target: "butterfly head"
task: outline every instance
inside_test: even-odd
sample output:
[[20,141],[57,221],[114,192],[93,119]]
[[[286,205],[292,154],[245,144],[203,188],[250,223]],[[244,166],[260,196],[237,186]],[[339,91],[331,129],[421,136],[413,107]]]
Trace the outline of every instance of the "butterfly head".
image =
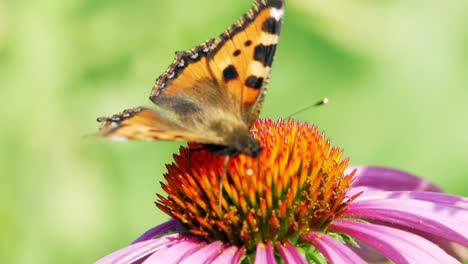
[[205,144],[205,148],[202,149],[207,149],[211,151],[216,155],[221,156],[236,156],[240,154],[244,154],[251,157],[257,158],[263,149],[260,145],[257,139],[249,137],[247,138],[243,138],[243,143],[231,145],[232,146],[223,146],[219,145]]
[[248,132],[242,131],[233,131],[233,133],[227,138],[228,146],[226,151],[232,152],[227,155],[235,156],[241,153],[255,158],[258,157],[262,150],[259,141],[255,138],[251,137]]

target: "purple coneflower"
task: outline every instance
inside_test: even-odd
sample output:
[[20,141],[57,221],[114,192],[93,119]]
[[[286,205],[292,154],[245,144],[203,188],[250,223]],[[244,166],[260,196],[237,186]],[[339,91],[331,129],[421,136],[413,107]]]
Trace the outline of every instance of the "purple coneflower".
[[174,163],[168,166],[167,183],[162,185],[168,196],[158,195],[157,207],[172,217],[169,221],[146,232],[132,244],[101,259],[98,263],[271,263],[361,263],[390,260],[396,263],[454,263],[467,258],[466,251],[468,244],[468,199],[441,193],[439,188],[422,179],[398,170],[374,167],[360,167],[348,168],[348,159],[342,160],[342,150],[330,146],[329,140],[314,126],[294,121],[282,121],[260,120],[254,125],[253,133],[260,141],[264,149],[258,159],[240,155],[229,160],[226,176],[222,182],[223,190],[219,208],[220,180],[224,172],[223,157],[216,156],[206,150],[193,150],[182,148]]

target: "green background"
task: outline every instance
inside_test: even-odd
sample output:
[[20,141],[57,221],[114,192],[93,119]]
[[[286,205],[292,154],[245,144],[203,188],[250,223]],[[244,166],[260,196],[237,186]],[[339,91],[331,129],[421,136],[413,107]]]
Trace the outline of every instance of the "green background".
[[[181,143],[171,142],[140,142],[120,143],[85,137],[97,130],[96,117],[116,113],[125,108],[149,103],[148,97],[155,78],[167,68],[177,50],[185,50],[218,35],[250,8],[252,1],[206,0],[148,0],[132,1],[79,0],[7,1],[0,1],[0,90],[1,112],[0,163],[1,173],[0,196],[0,255],[3,263],[89,263],[110,252],[126,245],[147,229],[168,219],[152,205],[167,164]],[[333,145],[343,147],[352,164],[382,165],[406,170],[429,179],[453,194],[468,196],[468,1],[460,0],[443,1],[431,0],[357,1],[289,0],[280,44],[273,69],[272,78],[261,116],[275,119],[284,117],[325,97],[331,101],[328,106],[305,111],[294,117],[318,125],[331,139]]]

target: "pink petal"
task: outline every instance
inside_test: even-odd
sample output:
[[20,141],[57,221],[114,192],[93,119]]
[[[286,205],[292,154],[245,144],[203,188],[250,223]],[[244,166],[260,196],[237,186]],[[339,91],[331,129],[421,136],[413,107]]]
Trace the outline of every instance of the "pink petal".
[[355,201],[347,206],[342,215],[347,216],[381,221],[404,226],[436,235],[449,240],[457,242],[463,245],[468,245],[468,211],[460,208],[418,200],[390,199],[384,199],[380,200],[373,200]]
[[176,243],[180,242],[184,238],[178,234],[174,234],[159,238],[141,242],[133,244],[110,254],[101,259],[96,262],[98,264],[123,263],[130,263],[137,260],[144,258],[158,250],[168,247]]
[[370,263],[386,263],[387,259],[378,252],[373,248],[364,243],[356,241],[355,241],[359,246],[360,247],[355,247],[351,245],[347,245],[350,249],[358,255],[367,262]]
[[426,233],[426,232],[415,230],[407,227],[401,226],[397,226],[396,228],[415,234],[424,238],[439,246],[440,247],[450,255],[460,261],[467,260],[468,260],[468,247],[466,247],[457,243],[448,240],[435,235]]
[[283,246],[281,243],[277,243],[277,248],[282,257],[286,264],[296,264],[294,263],[303,264],[307,264],[307,262],[305,259],[294,246],[293,244],[292,244],[288,241],[286,241]]
[[199,264],[207,263],[211,263],[213,259],[220,255],[227,246],[222,242],[220,241],[217,241],[210,243],[198,250],[193,253],[187,257],[182,259],[179,263],[188,264],[194,264],[201,263]]
[[353,263],[361,264],[365,264],[366,262],[348,247],[323,233],[318,232],[310,232],[301,236],[302,239],[305,240],[315,246],[325,257],[330,263],[344,263],[355,264]]
[[262,243],[258,243],[257,245],[255,259],[255,264],[276,264],[276,261],[273,250],[273,247],[270,241],[268,241],[267,244]]
[[442,190],[428,181],[408,173],[394,169],[382,167],[360,166],[348,167],[344,174],[349,174],[355,169],[357,169],[355,176],[356,180],[351,187],[365,187],[369,189],[375,189],[387,191],[420,191],[441,192]]
[[195,239],[187,239],[171,245],[169,247],[163,248],[157,251],[148,258],[143,262],[144,264],[161,263],[168,264],[177,263],[186,256],[190,256],[194,252],[200,248],[206,245],[206,242],[202,242],[201,240]]
[[240,263],[241,260],[244,256],[246,252],[246,250],[244,246],[242,246],[237,252],[234,257],[232,263],[236,263],[234,264]]
[[393,192],[383,191],[373,191],[367,190],[360,195],[355,201],[366,200],[370,200],[391,199],[389,198],[398,199],[403,199],[420,200],[434,203],[447,205],[460,208],[461,209],[468,209],[468,198],[442,193],[427,192],[411,191],[397,191]]
[[222,253],[213,260],[213,263],[227,263],[238,264],[240,259],[237,259],[237,253],[241,250],[237,247],[235,246],[231,246],[227,248],[222,252]]
[[335,221],[330,225],[330,229],[336,231],[344,233],[371,246],[381,253],[386,257],[396,263],[460,263],[436,245],[425,239],[417,235],[394,228],[349,220],[340,219]]
[[171,230],[176,230],[181,228],[182,227],[179,221],[172,219],[170,219],[170,220],[147,231],[138,238],[131,244],[136,243],[154,238],[156,236],[164,234]]

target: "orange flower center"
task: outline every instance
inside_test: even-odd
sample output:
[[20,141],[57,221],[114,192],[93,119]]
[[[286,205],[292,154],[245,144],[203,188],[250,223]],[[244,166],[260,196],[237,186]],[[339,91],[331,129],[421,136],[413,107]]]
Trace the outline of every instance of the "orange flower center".
[[[264,150],[257,159],[243,155],[229,158],[228,167],[224,166],[225,157],[217,156],[206,150],[192,150],[200,145],[189,144],[189,148],[182,148],[174,163],[167,166],[168,172],[164,175],[168,183],[162,185],[168,196],[160,196],[156,204],[162,211],[184,223],[192,234],[203,237],[209,241],[221,240],[234,245],[244,245],[250,251],[260,242],[270,241],[274,242],[289,240],[295,243],[301,235],[312,230],[324,231],[330,222],[339,215],[351,198],[346,196],[354,174],[344,175],[349,159],[341,160],[343,151],[330,145],[324,134],[319,132],[317,127],[291,120],[274,122],[270,120],[257,120],[252,129],[252,136],[258,138]],[[223,191],[219,189],[221,178]],[[221,198],[221,209],[218,205]]]

